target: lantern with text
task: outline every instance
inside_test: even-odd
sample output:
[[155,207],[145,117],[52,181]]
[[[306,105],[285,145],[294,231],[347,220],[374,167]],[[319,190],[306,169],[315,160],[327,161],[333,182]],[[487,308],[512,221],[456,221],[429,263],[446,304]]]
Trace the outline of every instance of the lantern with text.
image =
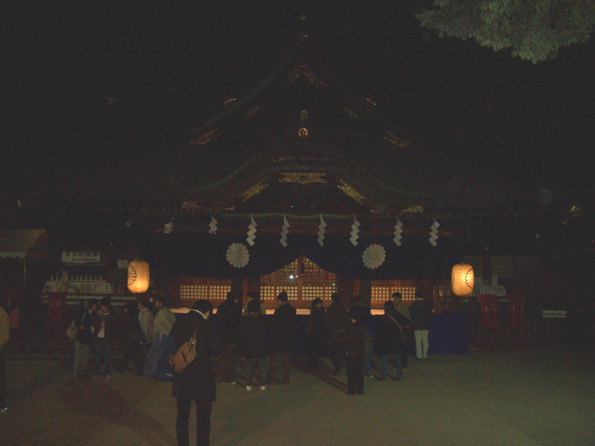
[[143,293],[147,291],[149,287],[150,276],[150,272],[148,263],[143,261],[135,260],[129,263],[128,270],[128,288],[130,292],[135,294],[139,293]]
[[472,266],[462,263],[453,266],[452,271],[452,282],[451,284],[453,293],[457,296],[461,296],[461,297],[470,295],[473,291],[474,285],[474,272]]

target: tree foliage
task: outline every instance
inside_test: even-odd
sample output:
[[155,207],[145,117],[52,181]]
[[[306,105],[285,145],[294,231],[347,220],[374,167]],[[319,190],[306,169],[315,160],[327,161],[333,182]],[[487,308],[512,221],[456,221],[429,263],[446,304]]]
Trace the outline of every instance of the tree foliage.
[[512,55],[534,63],[557,57],[558,47],[566,47],[573,43],[583,43],[587,41],[595,23],[595,0],[434,0],[434,10],[427,10],[416,16],[423,27],[438,30],[440,37],[455,37],[465,40],[472,37],[483,46],[491,47],[496,51],[512,47]]

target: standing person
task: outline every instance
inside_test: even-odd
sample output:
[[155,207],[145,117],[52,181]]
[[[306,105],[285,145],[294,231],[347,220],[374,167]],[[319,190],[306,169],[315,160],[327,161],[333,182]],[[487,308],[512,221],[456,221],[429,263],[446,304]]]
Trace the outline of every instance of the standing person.
[[326,328],[328,347],[328,353],[334,367],[333,374],[338,375],[341,369],[345,364],[345,356],[347,349],[347,331],[350,326],[350,321],[348,312],[343,306],[341,302],[341,295],[338,293],[332,293],[331,298],[332,302],[326,313]]
[[388,358],[394,358],[396,365],[396,381],[402,380],[403,375],[400,351],[401,350],[404,338],[402,328],[397,319],[397,312],[392,301],[388,301],[384,303],[384,314],[380,319],[376,333],[376,347],[381,360],[381,376],[377,379],[382,380],[386,379],[388,370]]
[[411,316],[409,310],[402,300],[402,295],[399,291],[392,294],[392,298],[397,314],[397,319],[403,329],[404,339],[400,353],[402,367],[404,371],[408,365],[408,346],[411,333]]
[[416,343],[416,359],[426,359],[429,347],[429,333],[432,309],[432,308],[424,299],[422,294],[419,290],[415,292],[416,301],[410,305],[409,309],[411,316],[413,330]]
[[174,373],[172,389],[172,396],[177,399],[177,409],[176,430],[178,446],[189,446],[189,434],[188,427],[192,401],[195,401],[197,424],[197,446],[208,446],[210,441],[210,435],[212,404],[216,398],[216,386],[210,357],[219,353],[219,342],[215,331],[209,318],[213,308],[211,303],[207,300],[202,299],[195,302],[191,311],[176,321],[170,335],[174,337],[176,349],[195,335],[196,340],[195,345],[197,356],[181,373]]
[[8,409],[8,401],[7,403],[8,395],[6,373],[6,354],[5,347],[10,338],[10,330],[8,316],[6,312],[7,307],[5,298],[3,294],[0,294],[0,414],[5,414]]
[[361,307],[351,307],[349,313],[351,325],[348,329],[348,337],[346,359],[346,365],[348,385],[347,395],[364,394],[364,381],[363,366],[366,335],[366,328],[365,323],[366,317],[365,310]]
[[155,298],[154,306],[156,313],[154,317],[153,331],[154,339],[158,334],[169,335],[172,328],[175,322],[175,317],[171,310],[165,305],[166,301],[166,296],[160,295]]
[[150,351],[154,338],[154,317],[153,313],[150,308],[150,302],[147,297],[143,297],[138,303],[138,319],[142,330],[146,340],[146,343],[144,347],[146,354]]
[[319,364],[321,355],[323,353],[325,341],[325,310],[322,299],[316,298],[312,301],[308,324],[306,330],[309,339],[310,351],[308,365],[311,367],[315,367]]
[[124,348],[124,353],[122,357],[117,372],[124,373],[131,358],[135,367],[135,373],[140,376],[143,370],[144,358],[143,346],[146,342],[145,337],[142,331],[138,318],[138,312],[136,302],[127,302],[124,306],[122,312],[120,333],[121,335],[121,342]]
[[94,331],[93,335],[95,347],[96,363],[96,373],[95,378],[101,377],[102,367],[106,378],[111,378],[110,360],[111,350],[116,334],[116,318],[111,305],[111,298],[106,296],[100,300],[100,308],[94,319]]
[[366,335],[364,353],[363,372],[364,376],[370,377],[374,377],[372,370],[371,362],[371,358],[373,354],[373,348],[370,334],[368,328],[368,322],[371,315],[371,308],[366,304],[361,296],[354,296],[351,303],[350,308],[357,307],[362,309],[361,311],[365,316],[364,326],[366,327]]
[[260,298],[260,293],[256,292],[250,292],[246,294],[246,299],[247,301],[245,305],[244,304],[243,312],[245,312],[250,301],[255,300],[259,303],[259,306],[261,314],[266,316],[266,309]]
[[239,331],[241,342],[241,350],[246,359],[244,365],[246,384],[246,390],[251,391],[253,387],[253,379],[254,366],[258,367],[259,377],[259,386],[261,390],[266,390],[266,372],[267,341],[266,332],[267,330],[265,318],[260,311],[259,303],[253,300],[248,305],[240,324]]
[[[235,384],[235,380],[237,361],[238,339],[238,331],[242,318],[242,307],[240,301],[241,294],[233,290],[228,292],[226,300],[217,308],[216,316],[216,320],[220,341],[221,339],[221,384]],[[260,312],[260,309],[258,302],[256,305]]]
[[93,340],[92,331],[92,326],[98,303],[97,299],[92,298],[88,302],[85,309],[84,306],[74,317],[75,324],[78,329],[75,340],[74,374],[74,377],[77,378],[83,375],[89,364],[89,356],[90,346]]
[[271,322],[272,333],[271,334],[271,354],[268,377],[268,383],[273,384],[277,372],[277,368],[280,358],[281,360],[283,369],[281,383],[283,385],[288,385],[291,367],[292,332],[296,316],[296,309],[288,303],[288,296],[286,291],[281,291],[277,297],[277,303],[278,307],[274,313]]

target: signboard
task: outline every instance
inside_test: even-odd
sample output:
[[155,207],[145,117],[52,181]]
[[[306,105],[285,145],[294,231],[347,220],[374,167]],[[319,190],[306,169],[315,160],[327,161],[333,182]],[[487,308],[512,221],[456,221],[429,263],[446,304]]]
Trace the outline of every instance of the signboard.
[[97,251],[62,251],[62,262],[65,263],[75,264],[94,263],[100,263],[101,256],[101,252]]
[[542,313],[542,317],[545,318],[566,318],[567,314],[567,310],[543,310]]
[[129,266],[130,261],[125,259],[118,259],[118,268],[121,269],[128,269],[128,264]]

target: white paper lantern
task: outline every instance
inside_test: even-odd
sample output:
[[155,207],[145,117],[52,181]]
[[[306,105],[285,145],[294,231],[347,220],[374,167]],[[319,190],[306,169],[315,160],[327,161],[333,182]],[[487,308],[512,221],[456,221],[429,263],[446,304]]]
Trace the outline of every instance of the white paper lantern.
[[130,292],[134,294],[143,293],[147,291],[149,287],[150,279],[150,273],[149,264],[146,262],[138,260],[134,260],[129,263],[128,270],[128,288]]
[[472,266],[462,263],[453,266],[452,271],[452,282],[451,284],[453,293],[457,296],[461,296],[461,297],[470,295],[473,291],[474,287],[474,272]]

